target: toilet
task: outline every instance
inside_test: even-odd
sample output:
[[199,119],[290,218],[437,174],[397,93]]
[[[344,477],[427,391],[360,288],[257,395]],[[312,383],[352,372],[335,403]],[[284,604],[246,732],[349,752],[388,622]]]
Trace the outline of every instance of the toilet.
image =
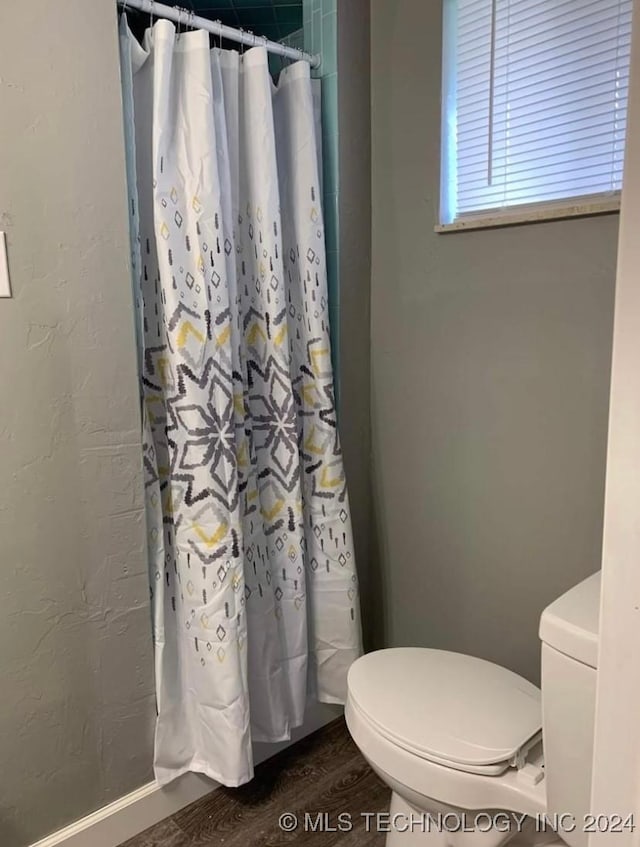
[[535,845],[543,843],[587,847],[590,799],[597,663],[600,571],[568,591],[544,610],[539,626],[542,645],[542,691],[522,677],[491,662],[457,653],[425,648],[392,648],[370,653],[355,661],[349,672],[345,717],[351,736],[372,768],[392,790],[390,813],[385,817],[386,847],[417,847],[432,842],[435,847],[497,847],[504,843]]

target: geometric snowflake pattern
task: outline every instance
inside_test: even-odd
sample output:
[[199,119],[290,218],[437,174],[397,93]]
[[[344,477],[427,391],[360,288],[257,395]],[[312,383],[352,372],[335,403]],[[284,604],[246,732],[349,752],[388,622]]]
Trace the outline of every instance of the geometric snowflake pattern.
[[[156,775],[165,782],[177,772],[166,764],[170,737],[181,737],[183,748],[207,766],[198,768],[227,784],[238,784],[251,776],[251,750],[246,733],[229,740],[224,749],[201,749],[188,713],[214,702],[222,723],[218,728],[215,710],[206,710],[213,734],[228,735],[226,720],[250,724],[254,740],[279,740],[302,721],[308,689],[329,702],[343,699],[348,665],[360,653],[360,622],[347,490],[336,421],[329,335],[325,254],[309,75],[283,79],[273,96],[263,48],[255,48],[242,57],[214,49],[209,78],[191,44],[205,44],[191,32],[181,46],[182,63],[172,63],[173,38],[154,41],[154,63],[138,70],[136,96],[152,102],[153,122],[136,121],[137,174],[129,177],[141,370],[150,567],[155,632],[159,715],[156,749]],[[174,103],[163,98],[152,78],[164,68],[173,76]],[[255,118],[256,126],[237,126],[238,98],[244,98],[243,115]],[[174,28],[164,20],[155,27],[169,36]],[[209,100],[197,93],[210,87]]]

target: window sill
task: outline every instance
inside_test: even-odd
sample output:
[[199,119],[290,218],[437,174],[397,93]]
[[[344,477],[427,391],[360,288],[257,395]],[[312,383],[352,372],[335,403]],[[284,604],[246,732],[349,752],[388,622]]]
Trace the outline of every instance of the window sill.
[[620,195],[616,195],[602,200],[577,203],[546,204],[524,207],[503,211],[497,210],[479,214],[462,217],[449,224],[439,224],[434,227],[435,232],[441,234],[543,222],[558,220],[569,218],[618,213],[620,209]]

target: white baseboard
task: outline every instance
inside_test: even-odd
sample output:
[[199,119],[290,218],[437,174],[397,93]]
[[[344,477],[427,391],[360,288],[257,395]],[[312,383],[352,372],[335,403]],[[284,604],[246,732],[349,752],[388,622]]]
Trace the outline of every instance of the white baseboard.
[[[112,803],[35,843],[30,847],[118,847],[125,841],[173,814],[217,788],[218,784],[202,775],[189,773],[163,788],[154,781],[145,785]],[[293,732],[291,741],[273,745],[267,744],[254,744],[254,756],[256,764],[263,761],[338,717],[343,712],[341,707],[318,704],[309,709],[304,725]]]
[[147,784],[112,803],[35,843],[31,847],[117,847],[125,841],[202,797],[217,787],[216,783],[199,774],[186,774],[163,789],[155,781]]

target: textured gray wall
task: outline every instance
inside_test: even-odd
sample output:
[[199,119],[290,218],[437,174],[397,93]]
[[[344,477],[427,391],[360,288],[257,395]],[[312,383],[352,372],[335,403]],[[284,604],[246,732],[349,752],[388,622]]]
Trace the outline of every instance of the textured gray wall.
[[340,428],[349,488],[360,589],[365,646],[371,646],[375,638],[375,540],[372,534],[370,390],[370,292],[371,268],[370,54],[369,0],[346,0],[338,3],[339,179],[340,313],[340,383],[341,387]]
[[383,556],[378,610],[388,645],[417,644],[469,652],[497,661],[537,681],[539,656],[537,627],[540,610],[555,596],[599,567],[600,559],[611,339],[618,218],[612,216],[448,235],[434,235],[439,194],[441,0],[372,0],[373,208],[372,351],[373,409],[376,513]]
[[14,300],[0,300],[0,537],[2,544],[0,639],[1,696],[0,706],[0,845],[21,847],[149,781],[154,711],[153,673],[144,542],[136,360],[128,263],[128,238],[114,0],[65,0],[64,4],[31,0],[0,5],[0,113],[3,125],[0,228],[7,231]]

